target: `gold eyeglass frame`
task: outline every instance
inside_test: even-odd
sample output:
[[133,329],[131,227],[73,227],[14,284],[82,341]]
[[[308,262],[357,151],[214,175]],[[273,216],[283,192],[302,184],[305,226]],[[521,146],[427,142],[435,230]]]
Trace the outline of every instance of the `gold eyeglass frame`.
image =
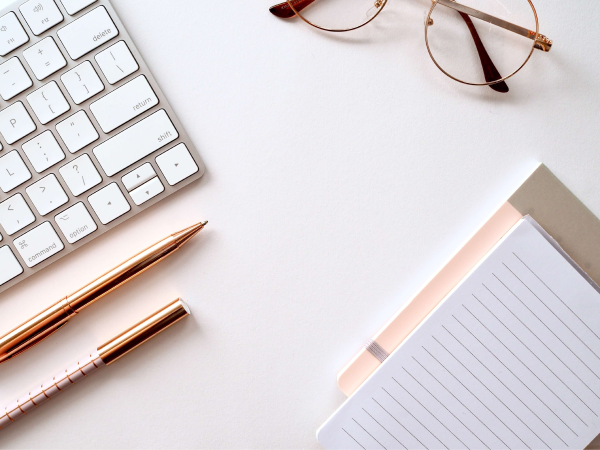
[[[549,52],[554,42],[539,32],[539,22],[537,12],[531,0],[526,0],[529,4],[532,10],[536,24],[535,31],[530,30],[495,17],[483,12],[459,3],[454,0],[432,0],[432,4],[429,10],[424,24],[425,38],[425,42],[428,53],[433,62],[440,71],[453,80],[466,85],[475,86],[490,86],[503,82],[518,73],[528,63],[535,49]],[[456,11],[492,24],[533,40],[531,49],[522,65],[518,67],[515,71],[508,75],[490,82],[480,83],[468,82],[455,77],[442,68],[433,55],[429,43],[428,28],[434,24],[431,16],[437,5],[442,5],[450,8]],[[303,16],[301,12],[295,8],[304,0],[288,0],[280,5],[287,4],[294,14],[307,24],[323,31],[332,32],[343,32],[352,31],[363,27],[371,22],[381,13],[389,0],[375,0],[374,5],[378,9],[375,15],[365,22],[355,27],[344,29],[332,29],[320,26],[313,23]]]

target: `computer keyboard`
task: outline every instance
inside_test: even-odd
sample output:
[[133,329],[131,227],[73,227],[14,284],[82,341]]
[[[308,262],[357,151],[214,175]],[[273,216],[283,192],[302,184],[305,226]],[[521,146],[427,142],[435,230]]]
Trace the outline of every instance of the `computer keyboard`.
[[0,10],[0,212],[0,292],[8,288],[186,185],[202,176],[204,169],[195,149],[108,0],[20,0]]

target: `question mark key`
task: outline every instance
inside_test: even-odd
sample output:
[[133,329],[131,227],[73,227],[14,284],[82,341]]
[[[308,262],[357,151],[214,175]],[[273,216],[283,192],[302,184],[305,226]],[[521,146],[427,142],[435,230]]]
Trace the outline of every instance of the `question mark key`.
[[73,196],[77,196],[96,186],[102,182],[102,177],[88,154],[84,154],[67,164],[61,167],[59,171]]

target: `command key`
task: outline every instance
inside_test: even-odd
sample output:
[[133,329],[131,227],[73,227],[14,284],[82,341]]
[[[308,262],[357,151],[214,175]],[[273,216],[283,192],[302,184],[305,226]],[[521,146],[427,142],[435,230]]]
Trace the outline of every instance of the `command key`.
[[64,245],[60,239],[52,226],[49,222],[45,222],[14,240],[15,247],[26,264],[30,268],[44,261],[64,249]]

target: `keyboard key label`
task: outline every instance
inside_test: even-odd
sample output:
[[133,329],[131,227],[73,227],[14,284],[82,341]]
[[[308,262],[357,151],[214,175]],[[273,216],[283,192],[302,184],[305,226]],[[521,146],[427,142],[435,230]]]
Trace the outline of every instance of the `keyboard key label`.
[[40,173],[57,163],[65,159],[65,155],[53,134],[50,130],[47,130],[42,133],[31,140],[23,144],[22,147],[27,157],[33,166],[36,172]]
[[0,18],[0,30],[2,33],[2,39],[0,39],[0,56],[4,56],[13,50],[19,47],[29,41],[29,37],[25,31],[14,13],[10,12]]
[[9,100],[33,85],[32,81],[28,75],[20,61],[17,57],[14,57],[0,65],[0,94],[4,100]]
[[64,67],[67,65],[66,61],[53,38],[49,36],[23,51],[23,55],[38,80],[42,80]]
[[87,53],[108,41],[118,36],[119,32],[106,10],[102,5],[90,11],[68,25],[58,30],[57,34],[72,59],[76,60]]
[[185,144],[181,143],[157,157],[156,162],[170,185],[174,185],[196,173],[199,169],[188,150]]
[[63,17],[59,9],[53,0],[29,0],[21,5],[19,8],[32,31],[37,36],[57,24],[63,21]]
[[64,249],[64,245],[49,222],[45,222],[14,240],[14,244],[17,250],[29,268],[34,267]]
[[22,102],[19,101],[0,111],[0,132],[8,144],[12,144],[27,135],[36,130],[36,126],[31,117],[25,108]]
[[56,129],[62,139],[70,152],[74,153],[80,150],[92,142],[98,139],[99,135],[87,115],[85,111],[81,110],[56,125]]
[[107,224],[131,210],[131,207],[116,183],[112,183],[97,192],[89,196],[88,200],[100,220],[103,224]]
[[43,216],[53,211],[68,202],[68,197],[67,195],[54,174],[50,174],[37,182],[26,188],[26,192],[36,208],[39,214]]
[[38,89],[27,96],[27,100],[39,120],[42,124],[46,124],[69,110],[70,106],[55,81],[52,81]]
[[0,223],[9,236],[14,234],[36,221],[35,217],[25,200],[22,194],[18,193],[0,203]]
[[72,244],[82,239],[97,230],[97,226],[84,204],[80,202],[69,208],[56,216],[55,221],[68,242]]
[[16,187],[31,179],[31,174],[22,159],[17,150],[14,150],[0,157],[0,189],[5,192],[9,192]]
[[178,138],[179,134],[164,110],[159,110],[94,148],[94,153],[100,164],[108,176],[112,176],[148,155]]
[[124,41],[120,41],[107,49],[97,54],[95,58],[107,80],[110,84],[114,84],[124,78],[138,70],[139,67],[131,52]]
[[107,133],[111,131],[155,106],[160,102],[157,97],[145,76],[141,75],[94,102],[90,105],[90,109],[104,132]]

